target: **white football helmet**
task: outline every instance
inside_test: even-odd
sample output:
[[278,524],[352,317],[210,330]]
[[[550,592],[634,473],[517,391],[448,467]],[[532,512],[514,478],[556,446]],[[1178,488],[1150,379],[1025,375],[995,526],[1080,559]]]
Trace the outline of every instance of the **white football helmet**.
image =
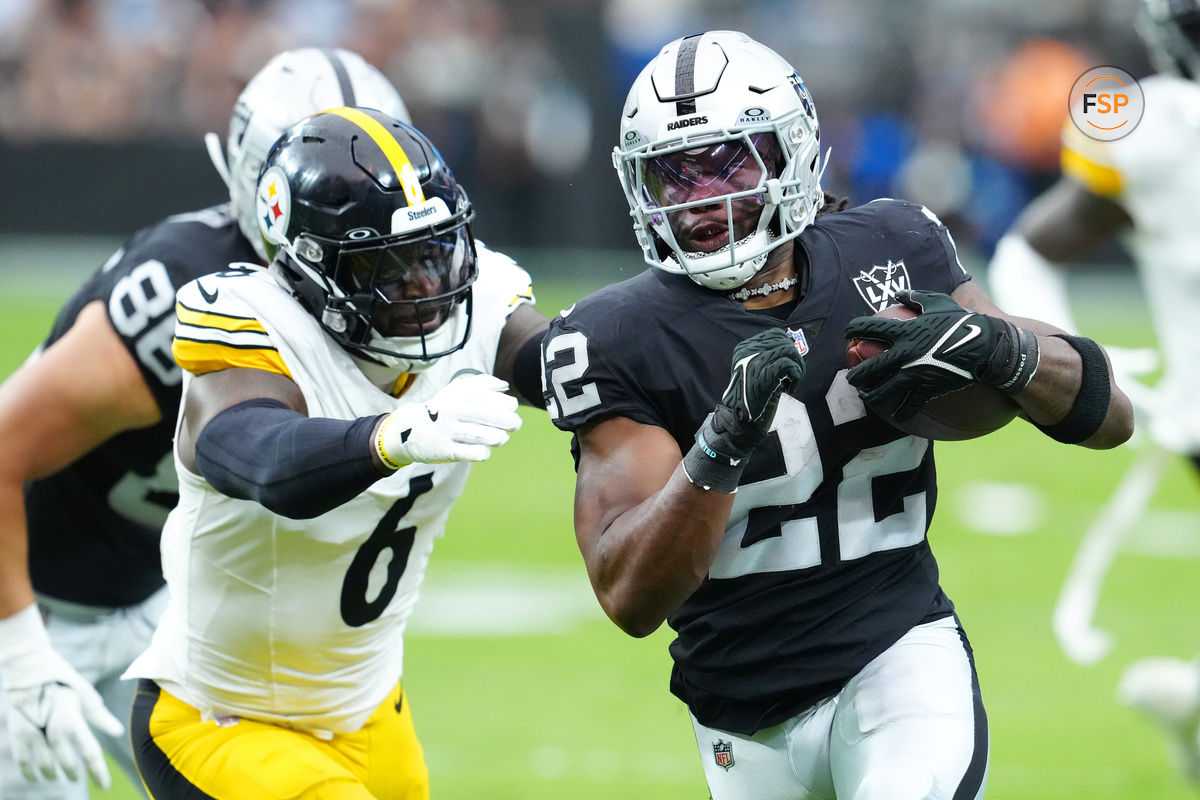
[[823,203],[818,119],[810,95],[796,70],[774,51],[738,31],[711,31],[682,38],[667,44],[637,77],[628,95],[621,120],[619,145],[613,150],[613,160],[631,211],[636,235],[648,264],[673,273],[686,274],[701,286],[728,291],[744,284],[765,265],[768,252],[799,235],[813,220]]
[[268,260],[255,214],[255,198],[260,169],[268,151],[285,129],[314,113],[345,106],[355,106],[375,109],[405,123],[412,121],[399,93],[382,73],[356,53],[344,49],[307,47],[290,50],[274,56],[248,83],[237,100],[231,119],[225,154],[221,152],[219,136],[210,132],[205,138],[210,158],[230,190],[231,212],[237,219],[241,230],[264,261]]
[[1174,73],[1186,78],[1200,81],[1200,0],[1146,0],[1145,6],[1139,29],[1150,50],[1155,66],[1161,71]]

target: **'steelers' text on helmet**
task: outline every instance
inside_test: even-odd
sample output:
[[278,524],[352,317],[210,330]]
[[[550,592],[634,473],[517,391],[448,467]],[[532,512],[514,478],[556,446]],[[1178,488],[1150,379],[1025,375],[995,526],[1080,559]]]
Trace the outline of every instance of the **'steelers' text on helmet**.
[[737,31],[710,31],[672,41],[644,68],[628,94],[621,120],[619,144],[612,155],[633,219],[635,232],[647,262],[666,271],[685,274],[703,286],[721,290],[738,288],[762,268],[770,251],[800,234],[814,219],[823,202],[818,121],[811,98],[797,71],[774,51]]
[[1147,0],[1139,28],[1143,37],[1150,49],[1152,58],[1160,71],[1174,73],[1193,80],[1200,80],[1200,0]]
[[403,122],[410,122],[408,111],[401,97],[385,76],[356,53],[344,49],[308,47],[289,50],[274,56],[248,83],[237,100],[231,118],[225,153],[220,152],[219,136],[211,133],[206,136],[209,154],[230,191],[231,209],[244,236],[253,244],[262,259],[266,257],[255,217],[255,190],[261,167],[267,151],[285,129],[307,116],[321,111],[344,106],[371,107]]
[[470,226],[474,213],[467,196],[431,142],[415,128],[372,109],[338,108],[308,117],[285,132],[267,154],[256,192],[257,217],[268,258],[306,309],[336,341],[356,354],[402,372],[417,372],[434,360],[464,347],[470,332],[471,288],[478,271]]

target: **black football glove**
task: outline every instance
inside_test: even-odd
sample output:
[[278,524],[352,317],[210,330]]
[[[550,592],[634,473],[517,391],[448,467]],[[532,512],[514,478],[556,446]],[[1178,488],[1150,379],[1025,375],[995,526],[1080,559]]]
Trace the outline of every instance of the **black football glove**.
[[735,346],[732,359],[731,378],[721,400],[705,420],[696,435],[696,443],[684,457],[683,464],[690,481],[706,489],[713,488],[725,493],[734,492],[748,458],[766,436],[775,415],[781,394],[797,391],[804,376],[805,364],[791,335],[781,329],[769,329],[742,341]]
[[896,299],[920,315],[903,321],[875,316],[854,318],[846,325],[845,337],[878,339],[890,344],[885,352],[867,359],[847,373],[847,380],[857,388],[866,405],[895,409],[890,414],[898,421],[905,421],[919,412],[928,401],[977,381],[991,385],[1013,396],[1021,392],[1032,378],[1038,363],[1037,337],[1002,319],[973,312],[958,305],[947,294],[916,290],[902,290],[896,293]]

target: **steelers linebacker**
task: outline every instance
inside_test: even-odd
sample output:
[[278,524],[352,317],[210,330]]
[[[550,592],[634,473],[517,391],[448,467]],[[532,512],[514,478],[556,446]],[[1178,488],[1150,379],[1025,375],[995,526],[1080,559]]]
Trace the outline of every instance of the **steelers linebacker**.
[[[1078,330],[1068,299],[1063,271],[1082,261],[1101,244],[1118,235],[1134,257],[1162,352],[1164,377],[1155,387],[1153,408],[1171,408],[1170,418],[1150,418],[1153,438],[1168,449],[1184,454],[1200,469],[1200,314],[1200,225],[1200,84],[1199,1],[1148,0],[1143,30],[1163,71],[1140,82],[1146,102],[1142,120],[1126,137],[1108,142],[1091,139],[1070,123],[1064,129],[1061,179],[1021,213],[1012,230],[1000,240],[987,275],[996,301],[1016,314],[1038,317],[1074,333]],[[1127,375],[1151,371],[1143,355],[1109,347],[1117,370],[1124,368]]]
[[[1070,633],[1080,627],[1084,634],[1108,563],[1118,550],[1119,540],[1150,499],[1166,452],[1184,455],[1200,470],[1200,166],[1200,0],[1145,0],[1140,29],[1159,72],[1140,82],[1145,98],[1143,119],[1126,137],[1110,142],[1092,140],[1068,123],[1064,133],[1061,179],[1028,207],[998,246],[988,272],[992,293],[998,303],[1013,313],[1041,318],[1074,333],[1077,329],[1068,300],[1064,271],[1116,235],[1133,257],[1156,332],[1163,376],[1149,389],[1136,376],[1154,370],[1153,352],[1108,348],[1120,384],[1129,394],[1157,452],[1144,453],[1115,492],[1108,507],[1126,520],[1116,523],[1111,512],[1101,516],[1085,538],[1056,610],[1056,629],[1069,655],[1085,662],[1099,656],[1108,645],[1072,647]],[[1142,709],[1163,726],[1180,767],[1191,780],[1200,784],[1200,665],[1168,657],[1136,661],[1122,677],[1117,694],[1123,702]]]
[[126,674],[140,679],[131,722],[135,756],[145,784],[155,798],[426,798],[429,777],[402,684],[403,635],[434,545],[475,461],[483,461],[520,426],[517,397],[539,396],[539,346],[547,320],[532,308],[531,278],[510,259],[474,247],[472,205],[431,142],[417,130],[372,109],[340,108],[312,116],[286,131],[266,158],[258,185],[257,212],[271,262],[267,270],[237,269],[193,281],[179,292],[174,354],[186,375],[175,453],[181,499],[163,529],[163,566],[171,598],[150,646]]

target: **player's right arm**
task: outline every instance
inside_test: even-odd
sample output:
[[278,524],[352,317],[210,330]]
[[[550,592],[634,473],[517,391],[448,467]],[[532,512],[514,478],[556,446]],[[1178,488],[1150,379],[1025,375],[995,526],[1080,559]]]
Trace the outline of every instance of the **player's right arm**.
[[0,637],[0,680],[17,710],[29,695],[48,685],[69,687],[78,696],[73,698],[60,688],[41,693],[55,705],[30,711],[46,713],[33,720],[33,729],[12,730],[12,723],[21,724],[21,713],[10,714],[10,734],[26,778],[53,777],[58,763],[69,775],[77,774],[77,752],[100,785],[108,786],[108,774],[98,744],[88,729],[87,722],[110,733],[122,731],[121,725],[107,710],[93,688],[52,649],[36,609],[28,567],[28,546],[23,489],[24,483],[58,472],[119,433],[152,425],[161,420],[161,412],[135,361],[110,324],[102,300],[84,306],[70,330],[0,385],[0,522],[0,623],[6,634]]
[[1081,261],[1123,229],[1133,224],[1129,214],[1114,198],[1097,193],[1074,177],[1068,175],[1062,177],[1024,210],[1014,225],[1013,232],[1022,237],[1044,258],[1064,265]]
[[665,429],[615,415],[578,430],[580,452],[575,503],[576,537],[597,597],[610,618],[629,635],[649,635],[698,588],[706,576],[721,543],[741,473],[771,425],[781,394],[801,383],[805,366],[790,335],[780,329],[770,329],[740,342],[733,351],[730,382],[718,404],[697,431],[695,444],[684,454]]
[[574,525],[578,544],[597,598],[609,617],[626,633],[639,637],[649,635],[696,590],[705,577],[720,544],[733,501],[733,494],[705,490],[690,481],[682,466],[680,449],[673,438],[662,428],[635,422],[625,417],[611,417],[578,431],[580,452],[574,506]]
[[1070,176],[1064,176],[1023,211],[1011,230],[998,243],[988,269],[988,282],[992,295],[999,306],[1018,316],[1044,320],[1072,334],[1078,333],[1066,287],[1065,270],[1079,263],[1131,222],[1127,212],[1114,200],[1095,193]]
[[[220,291],[219,275],[205,279],[217,288],[209,293],[196,280],[180,289],[173,354],[178,364],[193,375],[185,391],[176,452],[183,466],[229,497],[255,501],[270,511],[294,519],[314,518],[344,503],[399,468],[415,462],[483,461],[521,425],[516,398],[504,393],[509,384],[493,376],[477,373],[458,376],[424,402],[399,402],[392,412],[349,420],[308,416],[307,400],[264,326],[232,290]],[[229,281],[248,280],[235,274]]]
[[987,272],[992,296],[1000,307],[1017,316],[1043,320],[1073,334],[1079,333],[1070,309],[1064,270],[1085,261],[1092,253],[1134,222],[1122,204],[1126,181],[1121,162],[1129,153],[1120,149],[1120,144],[1095,141],[1069,126],[1064,129],[1060,179],[1025,208],[1009,231],[998,243]]

